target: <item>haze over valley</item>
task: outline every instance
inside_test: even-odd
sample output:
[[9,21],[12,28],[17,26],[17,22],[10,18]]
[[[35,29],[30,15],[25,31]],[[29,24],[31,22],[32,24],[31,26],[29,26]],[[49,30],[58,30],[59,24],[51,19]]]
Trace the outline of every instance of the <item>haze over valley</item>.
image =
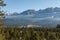
[[60,8],[58,7],[54,7],[56,8],[50,7],[52,8],[48,8],[41,10],[43,9],[41,9],[37,11],[36,11],[32,9],[26,10],[20,13],[15,12],[9,15],[7,14],[5,18],[2,20],[7,24],[5,25],[12,26],[21,26],[34,25],[42,26],[45,27],[43,26],[48,27],[54,27],[58,24],[60,24]]

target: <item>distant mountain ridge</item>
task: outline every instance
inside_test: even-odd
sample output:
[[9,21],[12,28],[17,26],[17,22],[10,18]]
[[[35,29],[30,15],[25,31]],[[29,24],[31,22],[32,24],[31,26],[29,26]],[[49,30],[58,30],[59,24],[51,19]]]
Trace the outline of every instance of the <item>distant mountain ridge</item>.
[[31,23],[33,26],[38,25],[38,26],[42,26],[45,27],[43,26],[50,27],[54,27],[58,24],[60,24],[60,8],[56,8],[58,7],[54,8],[48,8],[41,10],[36,11],[32,9],[27,10],[20,13],[15,12],[12,14],[11,15],[13,16],[6,16],[3,21],[7,24],[5,25],[11,26],[15,26],[13,25],[18,26],[28,26],[26,25],[30,26]]
[[54,8],[50,7],[52,8],[48,8],[41,10],[37,11],[40,13],[51,13],[56,12],[60,12],[60,8],[56,7]]
[[21,15],[19,13],[15,12],[12,14],[11,15],[11,16],[16,15]]
[[24,15],[32,15],[37,14],[37,11],[36,11],[32,9],[28,10],[27,10],[19,14]]
[[56,8],[50,7],[52,8],[48,8],[41,10],[43,9],[41,9],[37,11],[33,10],[35,9],[30,9],[22,12],[20,13],[15,12],[12,14],[10,15],[33,15],[38,14],[39,15],[41,13],[51,13],[55,12],[60,13],[60,8],[58,7],[54,7]]

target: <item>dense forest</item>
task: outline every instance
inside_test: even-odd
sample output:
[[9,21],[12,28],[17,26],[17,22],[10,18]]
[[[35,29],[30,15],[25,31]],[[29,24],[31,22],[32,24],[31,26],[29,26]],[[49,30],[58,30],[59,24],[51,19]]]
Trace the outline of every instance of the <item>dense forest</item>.
[[0,28],[0,40],[60,40],[60,28],[59,27],[60,25],[59,25],[55,28],[39,28],[41,27],[37,28],[31,28],[33,27],[27,28]]

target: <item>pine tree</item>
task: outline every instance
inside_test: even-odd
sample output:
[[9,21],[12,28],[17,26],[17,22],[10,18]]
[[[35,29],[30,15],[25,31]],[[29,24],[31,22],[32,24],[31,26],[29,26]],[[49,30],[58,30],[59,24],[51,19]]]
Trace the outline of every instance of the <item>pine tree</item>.
[[2,0],[0,0],[0,28],[1,27],[5,26],[4,25],[4,21],[3,23],[2,19],[4,16],[4,12],[5,11],[1,10],[1,7],[3,7],[7,5],[3,3],[5,2]]
[[[5,5],[3,0],[0,0],[0,28],[5,27],[7,26],[4,25],[4,21],[3,23],[2,19],[4,16],[4,14],[2,10],[1,11],[1,7],[6,6],[6,3]],[[0,35],[0,40],[4,40],[5,38],[4,34],[3,36],[3,30]]]

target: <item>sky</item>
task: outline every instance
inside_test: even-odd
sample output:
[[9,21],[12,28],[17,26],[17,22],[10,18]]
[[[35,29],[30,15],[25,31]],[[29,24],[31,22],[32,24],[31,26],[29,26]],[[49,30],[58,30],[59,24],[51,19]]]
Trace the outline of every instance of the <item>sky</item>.
[[5,10],[3,11],[15,12],[19,12],[17,13],[22,12],[26,10],[31,9],[37,10],[42,9],[44,9],[50,7],[60,7],[60,0],[3,0],[5,4],[6,2],[7,5],[1,9]]

